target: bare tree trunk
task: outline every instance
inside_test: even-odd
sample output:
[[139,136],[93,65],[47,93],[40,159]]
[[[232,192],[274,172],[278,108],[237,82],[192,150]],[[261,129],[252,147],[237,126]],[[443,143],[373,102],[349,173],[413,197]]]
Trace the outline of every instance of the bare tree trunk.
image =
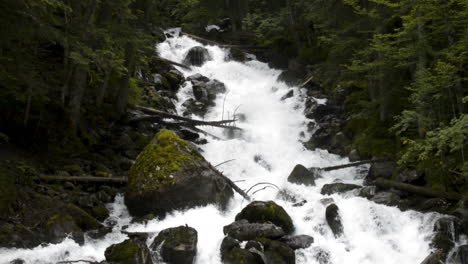
[[124,114],[126,109],[128,98],[130,90],[129,82],[135,66],[135,53],[133,45],[130,43],[128,43],[126,49],[126,60],[125,65],[127,69],[127,71],[121,80],[119,89],[117,97],[117,103],[116,105],[117,109],[117,113],[120,115]]
[[77,67],[74,80],[75,84],[74,88],[71,94],[71,97],[69,105],[70,105],[70,115],[71,123],[73,128],[76,128],[79,122],[80,116],[82,97],[83,97],[84,91],[86,84],[87,78],[87,74],[86,70],[81,67]]
[[102,104],[104,96],[106,92],[111,74],[112,73],[112,69],[107,69],[105,73],[105,77],[102,85],[99,91],[98,96],[96,100],[96,104],[98,107]]

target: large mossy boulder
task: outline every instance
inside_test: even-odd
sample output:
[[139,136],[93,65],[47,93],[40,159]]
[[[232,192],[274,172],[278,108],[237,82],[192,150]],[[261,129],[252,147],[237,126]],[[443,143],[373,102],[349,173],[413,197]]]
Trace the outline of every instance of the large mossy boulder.
[[174,132],[167,130],[161,130],[139,156],[130,170],[125,200],[129,212],[134,216],[140,217],[151,213],[156,215],[163,216],[169,211],[211,204],[215,204],[224,208],[233,195],[233,191],[226,181],[197,151],[194,146],[179,138]]
[[238,214],[236,216],[235,220],[238,221],[244,219],[252,223],[263,223],[270,222],[277,226],[281,227],[287,234],[294,232],[294,226],[291,218],[283,208],[272,201],[254,201],[248,205]]
[[121,243],[115,244],[111,246],[105,250],[105,256],[107,261],[114,264],[152,264],[151,254],[149,250],[145,245],[130,239],[128,239]]
[[246,241],[255,239],[259,237],[271,238],[272,239],[277,239],[285,235],[285,233],[282,228],[275,225],[271,223],[250,223],[246,220],[242,219],[224,227],[223,230],[224,234],[241,241]]
[[196,255],[197,251],[197,246],[198,238],[197,231],[193,228],[185,226],[181,226],[162,230],[154,240],[151,246],[153,251],[159,251],[160,255],[164,262],[175,264],[192,264]]

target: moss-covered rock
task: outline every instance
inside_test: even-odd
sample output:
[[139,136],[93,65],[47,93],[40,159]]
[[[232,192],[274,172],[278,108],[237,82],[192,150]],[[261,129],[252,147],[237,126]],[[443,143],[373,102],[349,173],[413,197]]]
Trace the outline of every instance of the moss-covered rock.
[[23,225],[18,224],[14,225],[9,223],[0,222],[0,247],[11,247],[26,248],[30,248],[36,246],[40,243],[40,238],[36,236],[36,234]]
[[109,210],[104,206],[99,206],[97,207],[93,207],[91,210],[91,215],[97,219],[97,220],[102,221],[103,221],[109,217]]
[[264,253],[268,263],[283,264],[295,264],[295,254],[293,249],[292,249],[286,244],[279,241],[271,240],[265,238],[261,238],[256,240],[261,243],[264,247]]
[[223,262],[223,263],[230,264],[259,264],[259,263],[254,255],[248,250],[236,247],[224,255]]
[[139,156],[129,172],[129,180],[125,198],[125,202],[131,214],[135,216],[143,216],[151,213],[159,215],[163,215],[171,210],[187,208],[213,203],[224,207],[232,196],[233,192],[226,182],[196,150],[192,145],[178,137],[174,132],[167,130],[161,130]]
[[160,250],[160,254],[164,261],[170,264],[192,264],[197,252],[197,244],[198,238],[197,231],[191,227],[183,226],[178,227],[166,229],[160,232],[153,242],[151,248],[155,251]]
[[261,223],[270,222],[280,227],[287,233],[292,233],[294,230],[294,226],[291,218],[283,208],[272,201],[254,201],[248,205],[238,214],[237,214],[235,219],[236,221],[244,219],[252,223]]
[[106,260],[112,263],[117,264],[153,264],[151,257],[149,249],[144,245],[129,239],[121,243],[113,245],[106,249],[105,254]]
[[84,235],[81,229],[77,225],[74,220],[73,217],[67,214],[56,214],[49,219],[46,225],[45,232],[46,237],[46,241],[52,243],[59,243],[65,238],[70,235],[76,242],[80,244],[84,243]]

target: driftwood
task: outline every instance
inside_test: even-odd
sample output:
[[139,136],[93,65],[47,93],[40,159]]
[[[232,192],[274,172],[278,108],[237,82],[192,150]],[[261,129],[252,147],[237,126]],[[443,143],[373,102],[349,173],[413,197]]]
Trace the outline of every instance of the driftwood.
[[38,180],[48,182],[64,182],[68,181],[78,183],[104,184],[126,184],[128,180],[124,177],[118,177],[112,178],[104,177],[82,176],[75,176],[77,177],[69,176],[40,176],[36,179]]
[[424,196],[428,197],[441,198],[454,201],[467,200],[468,196],[466,196],[456,193],[440,191],[425,187],[416,186],[408,184],[398,182],[384,179],[380,178],[373,182],[377,187],[392,188],[397,189],[406,192],[410,193]]
[[[197,120],[184,117],[178,115],[172,114],[151,108],[137,105],[134,105],[133,108],[142,112],[146,114],[154,116],[162,119],[172,119],[185,122],[188,126],[210,126],[224,128],[238,130],[242,129],[235,126],[227,125],[236,121],[236,119],[228,120],[211,121]],[[140,117],[135,119],[130,120],[129,122],[137,122],[143,120],[148,120],[152,118],[146,117]],[[142,120],[137,120],[140,118]]]
[[258,49],[269,49],[268,47],[249,45],[239,45],[223,44],[194,35],[182,32],[181,33],[181,34],[187,36],[200,42],[206,45],[214,45],[218,46],[222,48],[228,48],[247,49],[251,49],[249,50]]
[[315,76],[312,76],[309,78],[303,83],[299,86],[301,88],[308,84],[314,77]]

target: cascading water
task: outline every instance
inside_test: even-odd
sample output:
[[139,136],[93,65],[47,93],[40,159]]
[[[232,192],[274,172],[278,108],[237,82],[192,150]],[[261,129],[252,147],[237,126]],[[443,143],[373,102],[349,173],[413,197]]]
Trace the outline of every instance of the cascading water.
[[[209,144],[200,146],[206,159],[213,164],[235,159],[218,167],[244,190],[257,183],[270,182],[300,201],[308,200],[302,207],[293,207],[292,203],[281,198],[275,188],[261,189],[265,186],[258,186],[249,192],[255,200],[272,200],[284,207],[293,219],[297,234],[306,234],[315,237],[311,247],[296,251],[297,263],[372,264],[411,264],[420,263],[430,252],[429,244],[437,214],[423,214],[412,211],[402,212],[396,208],[377,204],[351,194],[324,196],[319,193],[324,184],[338,181],[358,184],[362,183],[362,178],[355,168],[344,169],[323,174],[314,187],[291,184],[286,179],[295,164],[302,164],[307,167],[321,167],[347,163],[347,160],[322,150],[310,151],[304,148],[301,142],[307,140],[310,135],[305,128],[308,121],[302,114],[304,108],[303,95],[299,88],[294,88],[294,96],[285,100],[279,99],[291,88],[276,81],[280,71],[272,69],[265,64],[255,60],[244,63],[227,60],[228,51],[215,46],[206,46],[213,58],[201,67],[194,67],[190,70],[179,69],[187,76],[197,73],[223,82],[228,90],[226,94],[217,96],[216,104],[204,118],[210,120],[232,117],[235,111],[246,119],[236,123],[244,131],[239,135],[228,135],[220,128],[202,128],[224,140],[219,140],[208,137]],[[18,257],[29,263],[54,263],[66,260],[103,260],[106,247],[125,240],[127,236],[121,233],[121,228],[126,225],[129,232],[153,232],[148,241],[149,245],[158,232],[166,228],[187,224],[198,231],[198,251],[196,263],[221,263],[219,250],[223,235],[222,227],[234,221],[235,215],[248,203],[237,194],[224,213],[213,206],[209,206],[174,212],[162,220],[152,220],[145,224],[132,224],[123,202],[123,196],[117,196],[114,203],[110,204],[111,216],[107,221],[117,221],[112,233],[100,240],[87,239],[82,247],[69,238],[59,244],[39,246],[33,249],[0,249],[0,263],[6,263]],[[189,48],[202,45],[187,36],[170,38],[157,47],[162,57],[175,61],[182,61]],[[344,236],[335,238],[325,220],[324,198],[332,198],[339,208],[344,228]],[[187,82],[179,93],[179,113],[184,109],[180,104],[192,95],[191,84]]]

